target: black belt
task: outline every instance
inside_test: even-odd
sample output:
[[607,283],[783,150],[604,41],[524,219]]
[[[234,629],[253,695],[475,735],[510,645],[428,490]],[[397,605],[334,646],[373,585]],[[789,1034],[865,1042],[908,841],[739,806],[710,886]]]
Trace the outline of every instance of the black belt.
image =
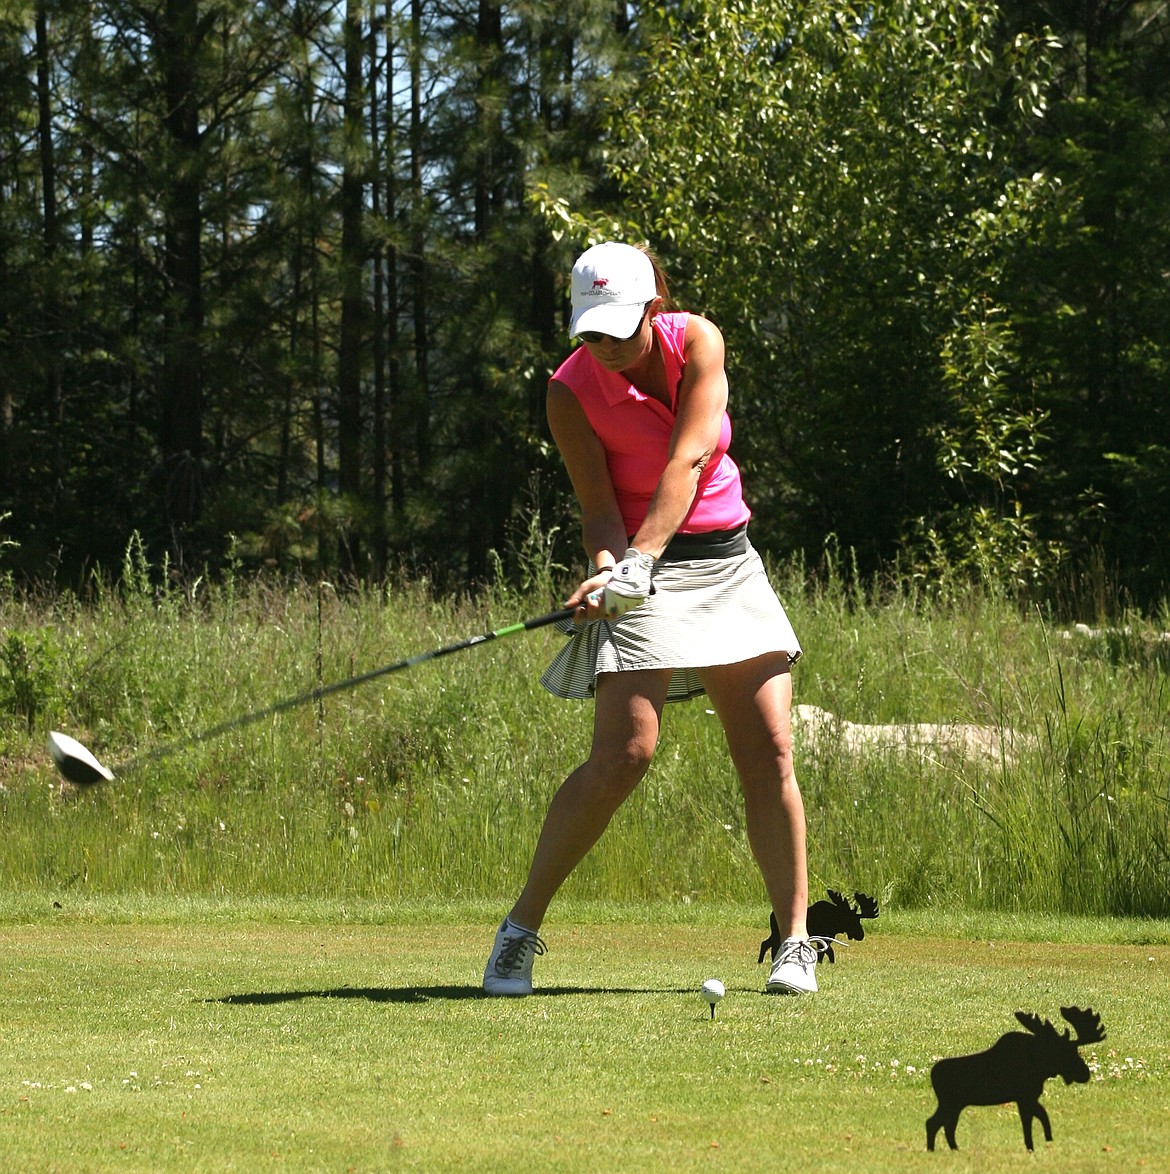
[[696,533],[676,533],[658,559],[665,561],[675,561],[695,559],[714,559],[740,557],[748,553],[747,522],[734,529]]

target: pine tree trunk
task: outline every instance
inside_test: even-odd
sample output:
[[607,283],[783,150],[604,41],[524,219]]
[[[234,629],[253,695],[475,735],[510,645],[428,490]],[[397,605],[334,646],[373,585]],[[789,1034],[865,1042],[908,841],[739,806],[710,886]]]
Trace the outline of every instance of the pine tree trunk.
[[167,103],[164,124],[167,135],[172,185],[164,198],[164,269],[166,296],[160,440],[165,518],[174,541],[200,518],[203,492],[201,463],[203,420],[202,354],[204,322],[201,241],[203,219],[201,157],[197,72],[199,19],[197,0],[167,0],[165,24],[159,39]]
[[[346,0],[345,32],[344,151],[341,196],[341,312],[338,371],[338,487],[349,509],[361,503],[362,416],[361,407],[363,285],[364,247],[362,221],[363,209],[363,179],[359,145],[364,135],[363,99],[362,6],[359,0]],[[361,553],[356,525],[347,541],[343,541],[340,557],[344,569],[354,574],[360,565]]]

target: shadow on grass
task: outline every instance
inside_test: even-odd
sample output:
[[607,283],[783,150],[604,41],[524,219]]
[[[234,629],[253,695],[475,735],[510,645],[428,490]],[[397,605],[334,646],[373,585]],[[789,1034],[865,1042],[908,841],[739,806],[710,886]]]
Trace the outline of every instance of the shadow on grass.
[[[380,1003],[422,1003],[438,1000],[459,1001],[491,998],[478,986],[411,986],[394,988],[372,987],[345,987],[318,990],[257,992],[233,994],[202,1000],[208,1002],[236,1005],[265,1006],[316,998],[327,999],[354,999]],[[536,989],[531,998],[573,995],[611,995],[694,994],[692,990],[682,990],[638,988],[595,988],[556,986]]]

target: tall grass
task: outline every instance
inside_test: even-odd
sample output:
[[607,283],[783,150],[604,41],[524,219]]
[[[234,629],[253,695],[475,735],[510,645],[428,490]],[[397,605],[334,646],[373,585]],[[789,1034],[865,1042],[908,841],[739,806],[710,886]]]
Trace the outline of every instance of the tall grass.
[[[551,629],[510,637],[290,711],[145,765],[106,787],[63,795],[43,747],[49,728],[72,732],[110,766],[305,690],[547,610],[558,596],[546,580],[523,596],[499,591],[468,599],[435,599],[423,583],[339,591],[330,585],[227,578],[223,583],[177,583],[155,573],[132,547],[117,585],[100,581],[84,603],[69,595],[7,596],[0,605],[0,886],[57,898],[74,891],[333,896],[387,900],[434,896],[505,901],[521,884],[546,804],[588,745],[592,706],[548,697],[536,679],[562,638]],[[807,653],[795,670],[796,697],[854,722],[970,722],[1015,731],[1030,741],[1016,759],[972,761],[944,753],[850,752],[840,743],[798,744],[798,768],[808,810],[813,888],[864,889],[891,906],[1170,916],[1168,672],[1170,647],[1152,626],[1126,615],[1102,635],[1073,635],[984,591],[955,591],[944,599],[895,588],[874,600],[830,578],[811,588],[794,568],[776,580]],[[565,895],[679,902],[766,902],[746,844],[740,797],[717,720],[701,700],[670,708],[655,765],[599,846],[571,879]]]

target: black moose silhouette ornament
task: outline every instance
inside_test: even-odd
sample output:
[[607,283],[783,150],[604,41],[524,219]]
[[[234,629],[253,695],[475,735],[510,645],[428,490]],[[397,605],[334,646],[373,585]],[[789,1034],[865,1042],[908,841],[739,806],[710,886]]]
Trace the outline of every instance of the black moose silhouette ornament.
[[[842,937],[859,942],[865,937],[861,919],[876,919],[880,913],[875,899],[861,892],[854,892],[855,904],[835,890],[828,889],[829,901],[818,901],[807,908],[807,931],[818,950],[818,962],[825,960],[834,964],[833,940]],[[758,960],[761,964],[770,948],[773,962],[783,941],[774,912],[770,916],[771,935],[761,943]]]
[[939,1105],[926,1122],[927,1149],[932,1151],[939,1128],[943,1129],[950,1149],[957,1149],[954,1132],[962,1109],[971,1105],[997,1105],[1015,1101],[1022,1124],[1025,1144],[1029,1151],[1033,1150],[1033,1119],[1039,1119],[1047,1142],[1053,1141],[1048,1114],[1039,1102],[1046,1079],[1060,1075],[1067,1084],[1089,1082],[1091,1072],[1078,1049],[1106,1038],[1099,1015],[1090,1008],[1073,1007],[1061,1007],[1061,1015],[1077,1032],[1073,1039],[1067,1029],[1060,1033],[1050,1022],[1034,1014],[1017,1011],[1014,1016],[1028,1031],[1006,1033],[985,1052],[939,1060],[931,1069],[931,1080]]

